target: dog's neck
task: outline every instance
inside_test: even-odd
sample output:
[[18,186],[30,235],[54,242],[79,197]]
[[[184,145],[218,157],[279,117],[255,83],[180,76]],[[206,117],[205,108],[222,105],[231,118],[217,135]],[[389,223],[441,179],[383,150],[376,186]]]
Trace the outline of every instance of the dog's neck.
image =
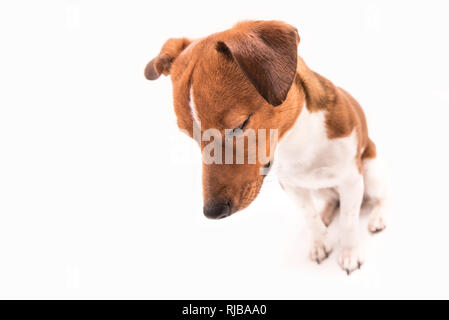
[[298,84],[305,93],[307,109],[312,112],[326,109],[333,104],[335,104],[337,94],[336,94],[334,85],[328,80],[312,70],[307,66],[302,58],[298,56],[297,73]]

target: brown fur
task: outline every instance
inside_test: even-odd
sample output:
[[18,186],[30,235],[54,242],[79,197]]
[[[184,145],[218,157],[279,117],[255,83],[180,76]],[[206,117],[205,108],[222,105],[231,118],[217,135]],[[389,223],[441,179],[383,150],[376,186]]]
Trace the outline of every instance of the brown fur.
[[335,86],[332,82],[309,69],[301,58],[298,61],[298,75],[306,92],[307,109],[311,112],[315,112],[322,111],[326,112],[326,126],[329,139],[341,138],[350,135],[355,128],[358,140],[358,150],[356,158],[359,171],[361,171],[362,158],[374,158],[376,155],[374,143],[369,139],[367,126],[365,117],[362,109],[358,102],[348,93],[343,89]]
[[[362,111],[356,100],[342,89],[336,87],[328,80],[310,70],[297,55],[297,48],[299,37],[294,27],[278,21],[248,21],[238,24],[230,29],[193,42],[185,38],[168,40],[157,57],[148,63],[144,73],[148,79],[156,79],[160,74],[171,75],[173,86],[174,105],[177,116],[178,126],[192,136],[194,119],[191,111],[189,97],[192,89],[195,100],[196,111],[201,121],[201,129],[215,128],[221,131],[224,138],[224,129],[237,128],[250,116],[246,128],[259,129],[278,129],[280,139],[293,126],[305,102],[310,112],[326,111],[326,122],[328,137],[332,139],[348,136],[355,128],[359,141],[357,159],[360,169],[362,158],[375,156],[375,147],[368,137],[365,119]],[[258,193],[263,181],[260,171],[265,163],[248,164],[203,164],[203,191],[204,203],[215,202],[229,202],[233,212],[243,209],[253,201]],[[266,154],[275,146],[267,143]],[[200,144],[202,151],[209,142],[204,142]],[[246,147],[245,156],[249,153]]]

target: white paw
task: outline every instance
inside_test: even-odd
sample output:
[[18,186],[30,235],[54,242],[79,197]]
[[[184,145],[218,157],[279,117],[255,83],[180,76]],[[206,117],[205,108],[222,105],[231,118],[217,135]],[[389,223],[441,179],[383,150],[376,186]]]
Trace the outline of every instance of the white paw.
[[327,258],[330,254],[332,250],[331,246],[327,244],[323,241],[315,241],[312,245],[309,252],[309,258],[313,261],[319,264]]
[[382,231],[386,228],[386,225],[384,217],[382,215],[374,214],[376,215],[372,215],[369,217],[368,228],[369,232],[374,233],[372,234],[378,233]]
[[343,248],[340,254],[339,259],[338,261],[341,268],[349,275],[354,271],[360,268],[363,263],[363,259],[359,249],[355,248]]

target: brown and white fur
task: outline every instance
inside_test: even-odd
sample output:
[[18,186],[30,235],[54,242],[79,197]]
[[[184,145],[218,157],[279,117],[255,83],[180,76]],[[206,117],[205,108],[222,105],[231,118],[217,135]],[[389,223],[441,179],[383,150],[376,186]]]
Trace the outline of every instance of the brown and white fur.
[[[339,265],[349,274],[361,266],[363,259],[358,232],[359,215],[362,204],[369,204],[372,210],[369,220],[369,231],[375,233],[385,229],[385,208],[387,196],[384,177],[378,164],[375,144],[369,139],[364,113],[356,100],[344,90],[333,85],[330,81],[309,69],[296,52],[300,37],[295,28],[282,22],[274,21],[248,21],[240,23],[228,30],[194,41],[184,38],[168,40],[157,57],[150,61],[145,70],[146,77],[151,80],[157,79],[161,74],[172,75],[174,102],[179,127],[193,137],[194,124],[201,123],[202,129],[214,128],[223,132],[226,128],[276,129],[279,133],[279,142],[267,144],[266,151],[275,150],[274,163],[280,184],[305,214],[311,235],[310,258],[318,263],[327,258],[332,249],[328,239],[327,228],[338,209],[340,213],[341,250],[339,254]],[[254,164],[203,164],[203,184],[204,214],[210,218],[223,218],[247,207],[256,197],[263,182],[260,169],[268,164],[258,162]],[[314,203],[317,198],[325,203],[323,211],[319,212]],[[203,151],[206,143],[200,141],[200,146]]]

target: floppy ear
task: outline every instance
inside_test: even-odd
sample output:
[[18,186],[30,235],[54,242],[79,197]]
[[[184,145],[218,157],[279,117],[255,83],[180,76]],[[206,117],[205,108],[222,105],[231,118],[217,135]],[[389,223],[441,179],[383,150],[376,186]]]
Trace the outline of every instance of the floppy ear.
[[295,27],[278,21],[252,21],[241,23],[235,26],[236,32],[223,41],[218,41],[215,48],[226,56],[233,59],[239,66],[246,76],[265,100],[274,106],[280,105],[286,98],[295,76],[297,64],[297,48],[299,41],[299,36]]
[[161,74],[168,75],[172,64],[177,57],[191,42],[191,40],[184,38],[171,38],[165,42],[158,56],[153,59],[147,64],[144,72],[145,76],[148,80],[154,80],[158,78]]

